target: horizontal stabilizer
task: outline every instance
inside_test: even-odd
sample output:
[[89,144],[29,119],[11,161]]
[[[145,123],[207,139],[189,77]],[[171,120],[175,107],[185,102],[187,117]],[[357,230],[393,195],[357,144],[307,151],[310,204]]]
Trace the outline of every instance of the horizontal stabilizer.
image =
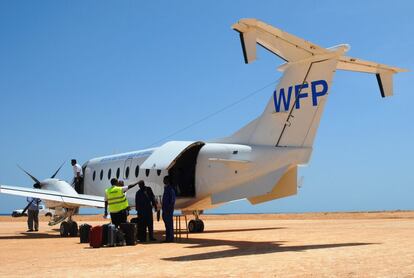
[[0,193],[28,197],[32,197],[55,202],[62,203],[62,206],[69,206],[78,207],[82,206],[91,207],[104,208],[104,197],[80,194],[73,195],[63,194],[60,192],[51,190],[35,189],[23,187],[10,186],[4,185],[0,185]]

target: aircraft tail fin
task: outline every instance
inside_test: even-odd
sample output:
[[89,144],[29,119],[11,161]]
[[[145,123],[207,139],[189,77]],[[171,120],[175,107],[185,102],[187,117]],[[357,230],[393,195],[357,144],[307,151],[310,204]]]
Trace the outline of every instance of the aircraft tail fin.
[[261,116],[260,116],[228,138],[223,138],[224,142],[262,145],[308,147],[312,146],[328,95],[334,74],[337,69],[370,73],[376,74],[382,97],[391,96],[393,92],[392,75],[406,70],[345,56],[343,54],[351,48],[344,44],[329,48],[324,48],[264,23],[255,19],[243,19],[232,26],[234,30],[239,31],[245,63],[252,63],[256,58],[256,45],[258,44],[287,62],[278,68],[283,74],[281,79]]

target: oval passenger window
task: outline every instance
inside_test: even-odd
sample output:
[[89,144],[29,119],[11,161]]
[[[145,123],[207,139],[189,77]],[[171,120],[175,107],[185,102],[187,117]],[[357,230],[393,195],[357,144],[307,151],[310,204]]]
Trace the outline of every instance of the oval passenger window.
[[100,180],[102,180],[103,176],[103,170],[101,170],[100,175]]
[[135,177],[138,177],[139,173],[139,165],[137,165],[135,169]]
[[120,173],[120,168],[118,168],[116,174],[116,178],[119,179]]
[[150,169],[146,169],[145,172],[146,170],[146,175],[148,178],[150,171]]
[[108,181],[111,177],[111,169],[109,169],[108,172]]
[[96,171],[93,172],[93,178],[92,176],[93,180],[94,181],[96,177]]
[[127,180],[129,176],[129,167],[127,167],[125,172],[125,176]]

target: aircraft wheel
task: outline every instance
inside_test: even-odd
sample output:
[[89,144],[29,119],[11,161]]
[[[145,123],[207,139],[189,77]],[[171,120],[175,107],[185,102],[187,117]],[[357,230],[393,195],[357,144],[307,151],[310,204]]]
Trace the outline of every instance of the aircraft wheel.
[[60,226],[60,235],[63,237],[67,237],[69,233],[70,225],[68,222],[64,221],[63,221]]
[[197,225],[195,220],[190,220],[188,224],[188,227],[189,233],[196,233],[197,231]]
[[78,227],[77,223],[73,221],[73,222],[67,224],[70,224],[69,233],[70,236],[73,237],[77,237],[78,235]]
[[197,221],[196,219],[197,233],[202,233],[204,230],[204,223],[201,219],[198,219]]

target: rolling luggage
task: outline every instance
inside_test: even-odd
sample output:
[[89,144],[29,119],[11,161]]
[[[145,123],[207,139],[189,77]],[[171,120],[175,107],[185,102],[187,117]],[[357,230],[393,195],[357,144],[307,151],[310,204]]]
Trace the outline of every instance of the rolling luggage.
[[79,231],[80,239],[80,243],[89,243],[89,234],[91,227],[91,225],[87,224],[82,224],[81,226],[80,224]]
[[108,244],[108,226],[111,224],[105,224],[103,225],[102,226],[102,245],[105,246]]
[[114,247],[116,245],[117,241],[117,229],[115,225],[113,224],[109,224],[107,228],[107,244],[105,244],[109,247]]
[[95,226],[90,229],[89,236],[89,243],[91,247],[96,248],[100,248],[102,245],[102,226]]
[[146,240],[146,230],[144,224],[144,219],[139,217],[135,217],[137,218],[132,218],[130,221],[131,223],[135,223],[137,227],[137,240],[141,242],[145,242]]
[[124,233],[123,234],[122,230],[116,230],[116,246],[125,246],[126,244]]
[[121,229],[125,236],[125,241],[126,245],[136,245],[137,241],[137,225],[134,223],[123,223],[121,224],[120,225],[120,229]]

